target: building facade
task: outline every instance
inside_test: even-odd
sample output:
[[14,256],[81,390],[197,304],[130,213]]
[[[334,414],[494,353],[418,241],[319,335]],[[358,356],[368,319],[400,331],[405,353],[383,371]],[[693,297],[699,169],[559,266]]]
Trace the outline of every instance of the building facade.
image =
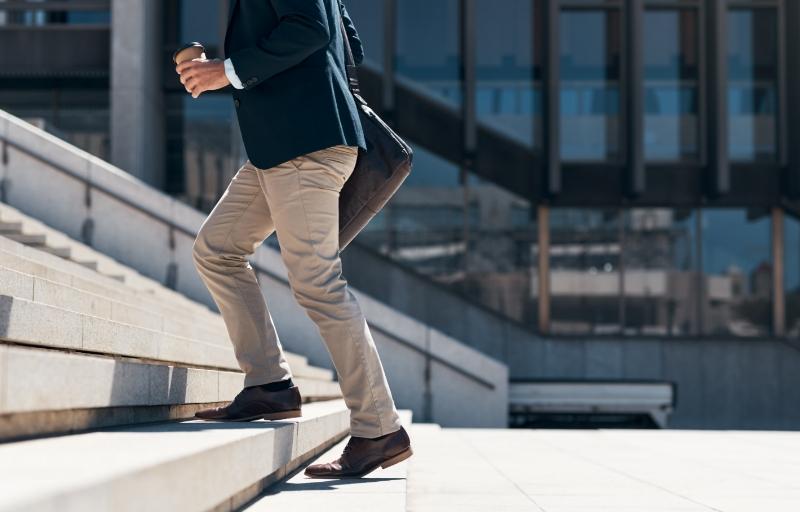
[[[415,167],[401,190],[360,236],[358,242],[539,334],[570,337],[800,338],[800,91],[800,35],[789,28],[800,23],[800,2],[781,0],[345,0],[367,51],[360,73],[366,97],[415,147]],[[171,51],[185,41],[203,41],[209,57],[221,57],[229,0],[135,0],[29,1],[0,1],[1,108],[27,118],[195,206],[209,211],[244,158],[231,99],[223,93],[208,93],[195,100],[185,93],[170,62]]]

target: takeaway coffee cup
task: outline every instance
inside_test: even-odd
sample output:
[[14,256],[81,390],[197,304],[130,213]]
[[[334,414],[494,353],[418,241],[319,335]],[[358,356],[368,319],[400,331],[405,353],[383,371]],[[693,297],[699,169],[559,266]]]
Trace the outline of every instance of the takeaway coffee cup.
[[176,65],[182,62],[197,58],[201,58],[205,59],[204,46],[198,42],[190,42],[177,49],[173,54],[173,60]]

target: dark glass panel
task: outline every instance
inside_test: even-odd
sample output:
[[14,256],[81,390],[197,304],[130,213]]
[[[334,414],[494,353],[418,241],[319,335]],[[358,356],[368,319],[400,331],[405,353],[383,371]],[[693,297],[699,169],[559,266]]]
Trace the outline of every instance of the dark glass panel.
[[778,135],[777,130],[778,93],[777,76],[777,15],[775,9],[763,8],[759,9],[733,9],[729,11],[728,63],[729,71],[728,101],[729,107],[729,146],[731,159],[743,161],[774,160],[776,156]]
[[772,266],[771,254],[770,219],[766,212],[750,212],[738,209],[707,209],[703,211],[702,240],[702,264],[705,301],[703,309],[704,332],[711,335],[762,336],[769,333],[771,322]]
[[565,161],[591,161],[618,160],[620,148],[620,78],[621,68],[620,53],[621,39],[620,12],[616,9],[597,10],[565,10],[561,12],[561,49],[561,89],[560,96],[561,118],[561,154]]
[[676,10],[649,10],[644,15],[644,42],[645,106],[645,130],[644,141],[646,158],[651,161],[672,161],[699,158],[699,72],[698,15],[695,9]]

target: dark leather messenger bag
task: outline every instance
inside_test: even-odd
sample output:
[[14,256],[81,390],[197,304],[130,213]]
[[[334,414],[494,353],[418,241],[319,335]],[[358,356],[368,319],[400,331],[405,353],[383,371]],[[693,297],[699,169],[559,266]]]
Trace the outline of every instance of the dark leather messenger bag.
[[389,127],[368,105],[360,94],[355,62],[344,25],[340,17],[340,27],[346,51],[346,62],[347,76],[350,89],[356,102],[367,145],[367,150],[360,149],[355,168],[340,192],[340,251],[344,249],[368,223],[385,205],[399,188],[411,170],[413,153],[412,148]]

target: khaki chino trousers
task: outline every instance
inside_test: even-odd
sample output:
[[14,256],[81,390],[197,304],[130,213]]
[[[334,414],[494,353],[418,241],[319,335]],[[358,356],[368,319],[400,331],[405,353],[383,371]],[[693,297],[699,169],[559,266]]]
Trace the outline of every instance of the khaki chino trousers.
[[398,430],[401,424],[371,332],[357,300],[343,277],[339,249],[339,194],[355,165],[359,149],[349,146],[335,146],[304,155],[269,169],[256,169],[249,160],[240,168],[201,227],[193,246],[193,262],[223,316],[239,364],[245,375],[245,387],[288,379],[292,375],[261,289],[248,259],[262,242],[275,231],[293,295],[316,326],[332,358],[344,399],[350,411],[351,435],[372,438]]

